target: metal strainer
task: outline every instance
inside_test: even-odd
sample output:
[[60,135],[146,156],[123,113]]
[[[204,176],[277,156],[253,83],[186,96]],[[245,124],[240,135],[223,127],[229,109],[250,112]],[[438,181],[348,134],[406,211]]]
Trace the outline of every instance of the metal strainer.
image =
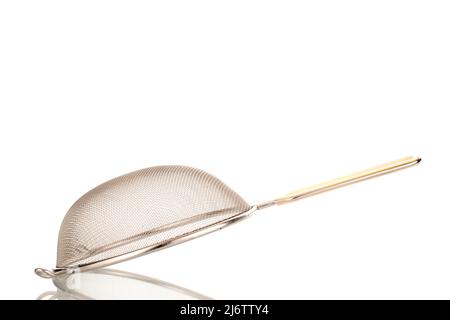
[[236,193],[215,177],[198,169],[182,166],[159,166],[135,171],[108,181],[91,190],[74,203],[67,213],[62,223],[59,234],[56,268],[51,270],[40,268],[35,269],[36,274],[45,278],[50,278],[56,275],[74,272],[75,270],[84,271],[107,266],[186,241],[227,226],[244,218],[256,210],[289,202],[416,164],[421,160],[417,157],[407,157],[402,159],[296,191],[270,201],[251,206]]

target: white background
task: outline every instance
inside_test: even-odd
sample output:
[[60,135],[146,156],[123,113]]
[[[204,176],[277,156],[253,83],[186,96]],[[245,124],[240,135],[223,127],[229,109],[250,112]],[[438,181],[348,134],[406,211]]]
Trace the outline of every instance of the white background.
[[0,298],[35,299],[40,293],[53,288],[52,282],[33,275],[35,266],[54,267],[59,226],[68,208],[78,197],[105,180],[136,169],[163,164],[182,164],[197,167],[216,175],[251,203],[259,203],[303,186],[408,155],[420,155],[424,160],[419,166],[288,205],[264,210],[242,223],[203,238],[116,266],[120,269],[140,273],[177,284],[215,298],[450,298],[450,209],[448,197],[449,166],[450,44],[450,5],[444,1],[239,1],[1,1],[0,6],[0,216]]

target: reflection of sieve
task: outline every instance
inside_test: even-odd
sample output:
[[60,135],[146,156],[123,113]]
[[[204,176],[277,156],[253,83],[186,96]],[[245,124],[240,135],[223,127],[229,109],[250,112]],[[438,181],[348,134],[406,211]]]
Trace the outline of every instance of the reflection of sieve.
[[80,273],[66,274],[53,278],[53,282],[58,291],[45,292],[36,299],[41,300],[188,300],[210,300],[211,298],[191,290],[157,279],[141,275],[118,270],[106,269],[98,269]]
[[249,205],[236,193],[212,175],[197,169],[181,166],[158,166],[137,171],[118,177],[100,185],[84,195],[70,208],[61,225],[58,244],[57,267],[52,270],[39,268],[34,271],[39,275],[47,278],[63,273],[72,273],[76,270],[84,271],[102,267],[129,259],[166,247],[179,243],[222,228],[247,216],[252,212],[272,205],[285,203],[416,164],[421,160],[416,157],[407,157],[402,159],[293,192],[277,199],[253,206]]

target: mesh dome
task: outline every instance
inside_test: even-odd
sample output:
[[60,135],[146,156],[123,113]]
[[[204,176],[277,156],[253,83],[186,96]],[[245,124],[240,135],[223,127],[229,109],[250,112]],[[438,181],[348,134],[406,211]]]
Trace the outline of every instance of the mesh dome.
[[158,245],[227,219],[250,209],[249,205],[236,193],[215,177],[198,169],[181,166],[159,166],[140,170],[110,180],[91,190],[74,203],[67,213],[61,225],[58,243],[57,268],[71,267],[91,263],[118,256],[151,246]]

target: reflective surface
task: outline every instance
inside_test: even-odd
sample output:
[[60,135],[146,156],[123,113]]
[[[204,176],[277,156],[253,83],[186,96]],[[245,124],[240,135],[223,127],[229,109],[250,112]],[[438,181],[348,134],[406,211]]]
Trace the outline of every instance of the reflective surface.
[[42,293],[37,299],[40,300],[157,300],[212,299],[208,297],[188,289],[157,279],[122,271],[109,269],[99,269],[86,272],[76,273],[66,276],[57,276],[53,280],[56,290]]

